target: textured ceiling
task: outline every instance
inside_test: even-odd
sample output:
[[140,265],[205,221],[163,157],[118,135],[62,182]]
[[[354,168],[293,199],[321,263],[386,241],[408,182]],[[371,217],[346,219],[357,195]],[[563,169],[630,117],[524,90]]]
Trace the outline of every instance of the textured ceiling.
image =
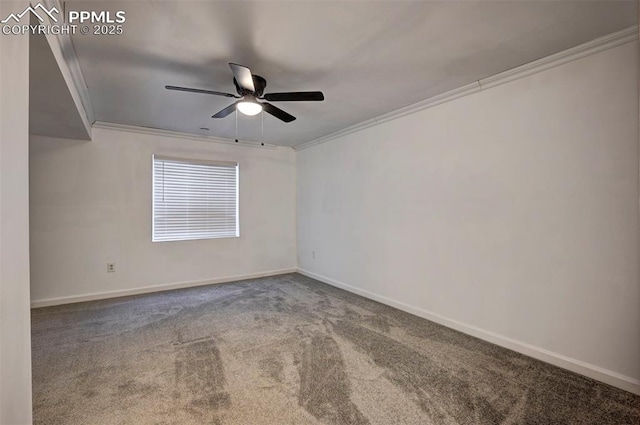
[[[124,34],[110,36],[74,35],[72,39],[87,83],[96,119],[100,121],[164,129],[229,138],[237,136],[235,114],[221,120],[209,118],[233,100],[228,98],[164,90],[164,85],[177,85],[235,93],[228,62],[243,64],[268,80],[265,92],[323,90],[325,102],[278,102],[277,106],[299,118],[288,125],[268,115],[264,116],[264,142],[293,146],[511,68],[637,24],[637,3],[612,1],[376,1],[284,1],[243,1],[207,2],[185,1],[66,2],[66,9],[125,11]],[[261,118],[241,116],[239,120],[239,139],[261,141]]]

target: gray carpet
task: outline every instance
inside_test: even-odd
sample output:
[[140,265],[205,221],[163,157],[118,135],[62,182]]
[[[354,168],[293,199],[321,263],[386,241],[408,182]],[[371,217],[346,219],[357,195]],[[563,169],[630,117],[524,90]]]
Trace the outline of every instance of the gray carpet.
[[226,425],[297,424],[640,424],[640,401],[639,397],[468,336],[433,323],[296,274],[140,296],[37,309],[32,312],[34,422],[38,424],[222,424]]

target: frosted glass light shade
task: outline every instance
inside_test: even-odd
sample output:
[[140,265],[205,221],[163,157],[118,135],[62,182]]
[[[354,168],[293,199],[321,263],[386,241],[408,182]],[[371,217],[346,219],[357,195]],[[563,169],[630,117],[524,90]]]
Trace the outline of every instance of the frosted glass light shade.
[[258,103],[249,101],[243,101],[238,103],[237,108],[240,112],[246,115],[251,116],[256,115],[262,111],[262,107],[263,106]]

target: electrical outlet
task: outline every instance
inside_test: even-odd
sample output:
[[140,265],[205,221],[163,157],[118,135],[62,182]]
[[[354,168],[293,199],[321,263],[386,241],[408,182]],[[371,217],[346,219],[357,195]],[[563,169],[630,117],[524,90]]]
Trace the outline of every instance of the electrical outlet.
[[316,259],[316,252],[314,251],[312,251],[312,259]]
[[107,271],[108,273],[112,273],[116,271],[115,268],[115,263],[107,263]]

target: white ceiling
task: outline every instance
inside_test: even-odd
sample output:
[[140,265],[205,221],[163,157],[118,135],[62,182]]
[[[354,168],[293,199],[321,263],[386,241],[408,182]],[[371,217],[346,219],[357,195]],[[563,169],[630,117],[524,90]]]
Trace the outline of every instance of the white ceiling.
[[[268,80],[265,92],[323,90],[325,102],[278,102],[277,106],[298,117],[296,121],[286,124],[268,115],[264,117],[264,140],[269,143],[293,146],[511,68],[637,24],[637,3],[633,1],[351,1],[212,1],[137,1],[66,2],[66,9],[126,11],[124,34],[108,36],[76,35],[72,38],[89,91],[96,119],[100,121],[164,129],[235,139],[235,114],[223,119],[211,119],[212,115],[229,104],[234,99],[164,90],[164,85],[177,85],[235,93],[228,62],[243,64]],[[239,139],[244,140],[261,140],[261,118],[241,116],[239,120]]]

